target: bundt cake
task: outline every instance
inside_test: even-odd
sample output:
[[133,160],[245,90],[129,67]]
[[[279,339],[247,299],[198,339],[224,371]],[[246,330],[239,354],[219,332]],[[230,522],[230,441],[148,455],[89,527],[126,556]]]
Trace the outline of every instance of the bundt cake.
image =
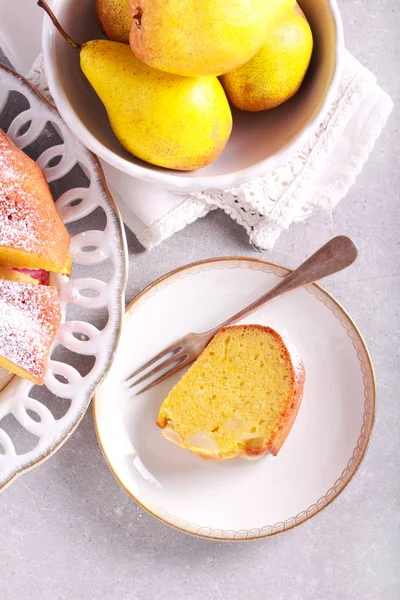
[[61,309],[56,289],[49,286],[31,284],[5,280],[0,280],[0,366],[11,372],[42,386],[47,367],[49,351],[53,342],[61,320]]
[[279,334],[271,328],[258,325],[241,325],[222,329],[213,339],[196,361],[172,390],[162,405],[157,422],[167,439],[207,459],[226,459],[239,457],[257,457],[267,453],[277,455],[292,427],[302,399],[305,375],[304,366],[294,349],[289,349]]
[[23,152],[14,145],[4,132],[0,129],[0,265],[28,269],[40,269],[70,275],[71,259],[69,255],[70,237],[56,210],[50,190],[40,167]]

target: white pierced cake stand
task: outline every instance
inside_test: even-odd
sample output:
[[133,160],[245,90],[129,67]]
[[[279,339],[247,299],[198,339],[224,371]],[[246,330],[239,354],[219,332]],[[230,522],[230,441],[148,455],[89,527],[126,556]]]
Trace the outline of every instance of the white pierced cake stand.
[[71,435],[84,415],[95,389],[108,372],[115,354],[121,328],[121,321],[124,310],[124,293],[126,281],[126,253],[123,226],[117,209],[108,191],[99,162],[71,133],[55,109],[26,80],[4,65],[0,65],[0,126],[14,142],[40,165],[50,185],[58,212],[71,234],[71,253],[73,264],[71,279],[58,275],[52,276],[52,284],[57,287],[63,310],[63,320],[52,349],[44,387],[39,387],[15,376],[0,393],[0,491],[22,473],[50,457]]

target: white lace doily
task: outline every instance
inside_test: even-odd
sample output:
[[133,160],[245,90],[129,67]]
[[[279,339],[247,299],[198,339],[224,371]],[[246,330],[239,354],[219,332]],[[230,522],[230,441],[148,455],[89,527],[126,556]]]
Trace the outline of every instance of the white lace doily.
[[[216,207],[222,209],[247,230],[251,243],[262,249],[271,249],[283,230],[287,229],[294,222],[303,221],[318,209],[332,209],[344,197],[355,180],[373,147],[393,107],[391,99],[378,85],[374,76],[348,53],[345,58],[341,81],[336,98],[324,120],[307,143],[290,162],[271,172],[246,184],[225,190],[208,190],[188,195],[181,195],[154,187],[132,178],[103,163],[108,182],[121,211],[125,223],[135,234],[144,247],[150,249]],[[48,93],[42,58],[38,57],[29,76],[32,82],[43,92]]]

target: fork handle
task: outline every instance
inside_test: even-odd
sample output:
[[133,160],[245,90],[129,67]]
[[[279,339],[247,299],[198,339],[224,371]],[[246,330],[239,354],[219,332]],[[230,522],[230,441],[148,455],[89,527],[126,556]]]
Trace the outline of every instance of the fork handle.
[[231,325],[251,314],[273,300],[289,292],[306,286],[328,276],[338,272],[348,267],[356,260],[358,253],[358,249],[352,240],[345,236],[337,236],[324,245],[301,265],[285,277],[275,286],[264,295],[247,307],[240,311],[213,330],[213,334],[217,332],[220,328]]

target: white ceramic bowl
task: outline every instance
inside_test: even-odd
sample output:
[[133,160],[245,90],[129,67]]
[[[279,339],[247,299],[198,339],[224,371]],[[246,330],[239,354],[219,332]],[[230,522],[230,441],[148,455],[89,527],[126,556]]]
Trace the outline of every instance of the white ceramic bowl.
[[[315,45],[311,67],[300,91],[293,99],[275,110],[261,113],[247,113],[235,110],[233,133],[226,148],[220,157],[206,168],[190,172],[179,172],[152,166],[129,154],[119,143],[112,131],[104,107],[80,70],[78,53],[63,40],[48,18],[44,19],[43,44],[45,64],[51,93],[63,118],[80,140],[91,150],[111,165],[130,175],[159,186],[178,191],[186,192],[214,188],[226,188],[248,181],[280,165],[302,145],[327,109],[337,88],[339,78],[340,64],[344,49],[342,27],[336,0],[298,0],[313,29]],[[94,0],[54,0],[53,9],[68,33],[80,42],[101,37],[94,18]]]

